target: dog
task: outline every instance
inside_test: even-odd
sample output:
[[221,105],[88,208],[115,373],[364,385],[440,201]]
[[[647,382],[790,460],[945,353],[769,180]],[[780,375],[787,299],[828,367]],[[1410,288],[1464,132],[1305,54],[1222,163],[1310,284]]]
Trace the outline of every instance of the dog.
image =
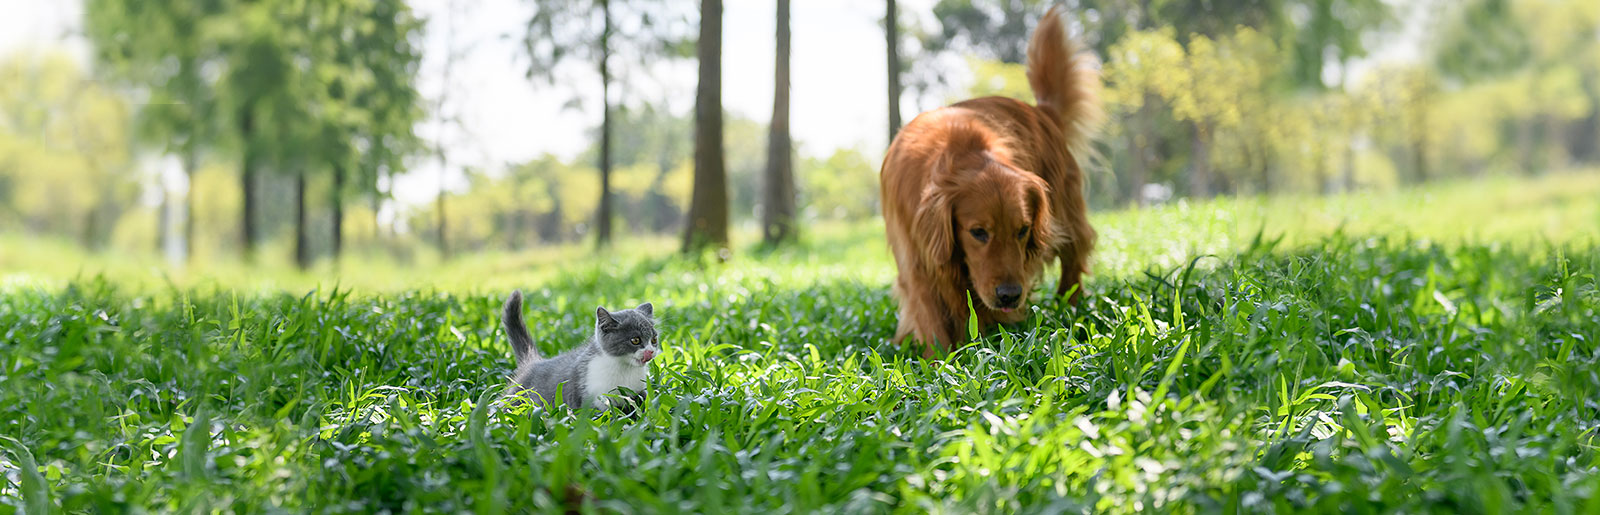
[[1069,302],[1076,305],[1082,294],[1080,283],[1097,235],[1088,221],[1081,161],[1087,157],[1090,141],[1104,116],[1099,103],[1100,80],[1097,60],[1068,36],[1059,6],[1051,8],[1032,34],[1027,54],[1027,74],[1037,105],[1001,97],[975,98],[923,113],[901,129],[889,147],[880,172],[882,209],[888,239],[899,273],[893,288],[900,309],[895,344],[913,336],[925,346],[925,356],[968,340],[969,298],[982,330],[998,324],[1019,322],[1026,318],[1029,294],[1047,262],[1059,260],[1062,274],[1055,295],[1071,294]]

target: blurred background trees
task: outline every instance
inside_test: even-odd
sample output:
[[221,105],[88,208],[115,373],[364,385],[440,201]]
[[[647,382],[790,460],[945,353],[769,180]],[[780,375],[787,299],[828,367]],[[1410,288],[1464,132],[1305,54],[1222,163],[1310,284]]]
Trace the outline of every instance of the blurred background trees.
[[[727,41],[726,45],[771,45],[776,69],[728,71],[773,76],[771,123],[721,108],[720,49],[696,44],[722,28],[702,21],[721,4],[626,0],[532,1],[521,32],[498,36],[517,43],[503,61],[526,72],[529,87],[593,118],[570,129],[586,142],[581,151],[473,167],[442,158],[454,143],[418,137],[418,126],[455,119],[443,97],[424,97],[423,35],[450,28],[446,19],[423,19],[403,0],[145,2],[130,0],[84,0],[82,34],[90,50],[87,62],[43,49],[0,56],[0,230],[68,238],[87,248],[160,250],[177,260],[259,255],[309,266],[351,248],[410,257],[432,236],[440,249],[467,252],[589,241],[603,245],[615,234],[682,238],[686,246],[725,245],[730,228],[758,233],[775,243],[793,240],[809,222],[877,217],[879,144],[816,148],[789,134],[789,90],[802,99],[806,77],[789,76],[790,1],[759,3],[779,29],[761,41]],[[1568,0],[1250,0],[1199,2],[1172,0],[1068,0],[1073,25],[1101,59],[1112,122],[1099,142],[1100,160],[1092,170],[1090,202],[1099,209],[1218,195],[1321,194],[1371,190],[1496,174],[1544,174],[1600,161],[1600,3]],[[883,31],[891,135],[900,106],[928,108],[972,96],[995,94],[1031,100],[1022,63],[1031,29],[1052,2],[1041,0],[887,0],[869,14]],[[440,174],[437,202],[402,202],[394,195],[398,180],[424,170]],[[1419,55],[1397,60],[1386,55],[1404,38]],[[451,79],[442,95],[472,96],[472,86]],[[860,95],[884,98],[883,82],[861,82]],[[675,75],[700,84],[699,93],[670,85]],[[808,26],[795,22],[792,35],[805,45]]]

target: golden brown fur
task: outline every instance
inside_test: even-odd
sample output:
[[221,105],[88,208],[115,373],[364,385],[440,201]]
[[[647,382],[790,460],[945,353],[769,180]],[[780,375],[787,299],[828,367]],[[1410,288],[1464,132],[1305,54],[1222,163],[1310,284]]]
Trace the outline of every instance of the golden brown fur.
[[[1060,296],[1079,284],[1096,236],[1088,221],[1079,159],[1087,151],[1088,141],[1101,118],[1098,101],[1099,77],[1092,57],[1078,52],[1077,44],[1067,38],[1058,8],[1052,8],[1034,31],[1028,53],[1028,74],[1037,106],[998,96],[973,99],[921,114],[902,129],[889,148],[881,173],[881,194],[888,239],[900,273],[893,290],[900,301],[900,322],[895,341],[914,335],[931,355],[936,345],[945,348],[967,339],[968,293],[982,327],[1025,319],[1029,293],[1046,263],[1059,258],[1062,275],[1056,291]],[[1073,290],[1072,303],[1081,293]]]

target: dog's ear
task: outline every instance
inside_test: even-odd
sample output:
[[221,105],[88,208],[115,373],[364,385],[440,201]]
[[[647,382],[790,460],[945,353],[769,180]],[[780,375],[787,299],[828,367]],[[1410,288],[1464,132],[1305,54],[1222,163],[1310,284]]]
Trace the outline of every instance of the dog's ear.
[[1025,191],[1026,205],[1030,213],[1032,237],[1027,248],[1031,252],[1037,252],[1058,247],[1060,246],[1062,235],[1057,229],[1051,206],[1048,184],[1038,177],[1030,173],[1025,175],[1027,179],[1024,185]]
[[950,196],[936,184],[930,184],[924,191],[913,221],[913,238],[922,250],[924,264],[930,267],[942,266],[955,260],[955,246]]

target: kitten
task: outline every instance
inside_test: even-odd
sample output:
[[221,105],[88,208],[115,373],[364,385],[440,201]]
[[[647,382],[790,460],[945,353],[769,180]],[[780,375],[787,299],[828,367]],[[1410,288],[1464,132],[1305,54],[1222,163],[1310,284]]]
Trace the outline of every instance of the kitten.
[[648,301],[633,309],[609,312],[603,307],[597,307],[594,333],[584,344],[566,353],[547,359],[540,355],[534,345],[522,317],[522,295],[520,290],[513,292],[503,307],[502,321],[514,350],[517,367],[512,379],[512,390],[549,404],[564,402],[574,409],[593,407],[605,410],[612,404],[608,395],[622,386],[642,395],[648,377],[649,363],[661,350],[653,318],[653,307]]

